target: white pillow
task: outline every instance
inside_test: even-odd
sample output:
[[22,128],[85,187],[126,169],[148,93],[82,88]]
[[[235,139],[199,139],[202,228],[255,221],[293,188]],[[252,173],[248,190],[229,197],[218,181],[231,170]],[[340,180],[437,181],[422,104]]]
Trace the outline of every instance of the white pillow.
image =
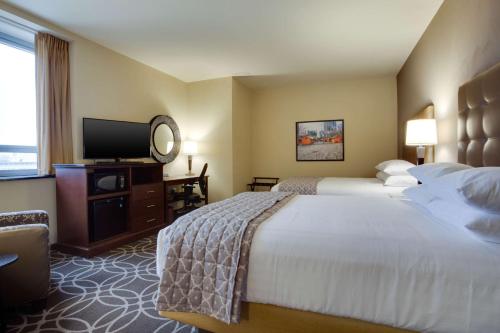
[[483,211],[459,202],[448,200],[438,197],[429,191],[429,186],[423,185],[419,186],[406,188],[403,192],[410,200],[426,209],[431,215],[448,224],[460,229],[464,229],[471,232],[477,237],[483,240],[498,243],[500,243],[500,215]]
[[472,232],[476,236],[486,241],[500,243],[500,215],[486,212],[467,205],[441,199],[436,199],[429,202],[426,207],[431,214],[437,218],[447,223],[460,228],[465,228]]
[[385,187],[386,186],[403,187],[414,186],[418,184],[418,182],[416,178],[408,174],[409,175],[390,175],[382,171],[379,171],[376,176],[376,177],[382,181],[383,181]]
[[402,192],[402,193],[412,201],[418,204],[427,208],[427,206],[431,201],[439,199],[439,198],[434,195],[426,189],[425,185],[420,185],[422,186],[417,186],[409,187]]
[[382,171],[378,171],[376,174],[376,178],[382,181],[386,181],[385,180],[388,175],[387,173],[386,175],[386,173]]
[[408,175],[408,169],[415,166],[415,164],[413,164],[407,161],[403,160],[390,160],[379,163],[375,168],[378,169],[376,170],[382,171],[390,175]]
[[427,184],[430,191],[434,194],[444,199],[450,199],[493,213],[500,213],[500,167],[479,167],[455,172],[436,178],[434,181]]
[[430,163],[417,166],[408,169],[408,172],[415,177],[421,182],[425,184],[432,182],[436,178],[450,173],[472,168],[473,167],[464,164],[456,163],[452,163],[445,162],[443,163]]

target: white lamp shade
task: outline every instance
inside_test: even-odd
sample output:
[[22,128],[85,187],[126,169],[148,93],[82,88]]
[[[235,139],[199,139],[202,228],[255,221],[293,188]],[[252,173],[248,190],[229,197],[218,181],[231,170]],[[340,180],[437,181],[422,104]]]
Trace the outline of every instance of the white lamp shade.
[[183,143],[183,153],[186,155],[194,155],[198,153],[198,147],[196,142],[190,141],[186,141],[184,142]]
[[433,145],[437,144],[437,127],[435,119],[419,119],[417,120],[411,120],[407,122],[406,135],[406,145],[413,146],[420,146]]

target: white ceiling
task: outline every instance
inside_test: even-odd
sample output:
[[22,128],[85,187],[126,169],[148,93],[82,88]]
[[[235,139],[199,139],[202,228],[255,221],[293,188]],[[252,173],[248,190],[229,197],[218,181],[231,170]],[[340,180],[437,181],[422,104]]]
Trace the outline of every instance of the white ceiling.
[[140,0],[6,0],[11,4],[116,51],[185,81],[192,81],[231,76],[256,76],[252,82],[271,77],[327,77],[368,76],[397,73],[441,4],[443,0]]

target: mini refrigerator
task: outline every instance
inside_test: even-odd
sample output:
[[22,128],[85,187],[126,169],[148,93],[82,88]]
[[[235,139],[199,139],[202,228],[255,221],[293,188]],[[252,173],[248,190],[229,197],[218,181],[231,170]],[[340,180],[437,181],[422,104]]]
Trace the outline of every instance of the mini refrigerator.
[[92,242],[102,240],[126,231],[127,221],[127,209],[126,198],[122,196],[122,197],[111,198],[107,199],[95,200],[91,202],[89,208],[90,222],[90,241]]

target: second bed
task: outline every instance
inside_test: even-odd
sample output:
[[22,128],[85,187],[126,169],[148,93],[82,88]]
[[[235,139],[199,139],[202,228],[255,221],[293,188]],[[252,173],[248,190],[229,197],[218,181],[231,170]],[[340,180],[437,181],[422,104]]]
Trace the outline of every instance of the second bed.
[[[383,181],[377,178],[358,178],[336,177],[326,177],[322,178],[312,177],[299,177],[295,178],[291,178],[279,183],[270,190],[274,192],[281,191],[289,191],[301,194],[334,195],[350,195],[371,196],[398,197],[402,196],[402,191],[407,187],[401,186],[385,186]],[[301,185],[297,186],[298,181]]]

